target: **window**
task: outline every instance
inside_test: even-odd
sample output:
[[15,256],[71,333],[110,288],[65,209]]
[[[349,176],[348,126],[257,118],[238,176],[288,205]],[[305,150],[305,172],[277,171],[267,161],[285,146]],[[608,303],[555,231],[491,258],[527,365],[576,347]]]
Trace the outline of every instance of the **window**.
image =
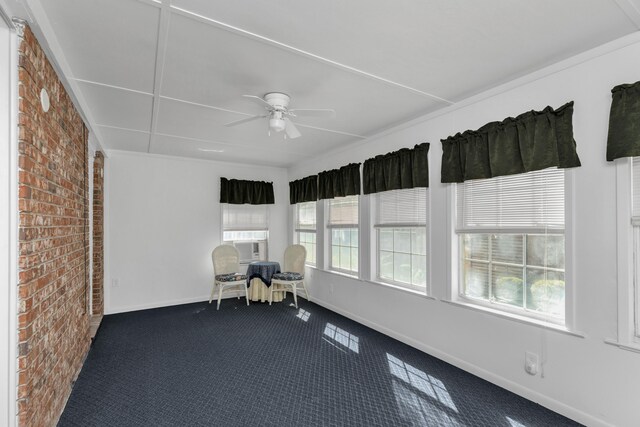
[[640,341],[640,252],[640,157],[635,157],[632,161],[632,212],[631,223],[633,227],[633,231],[634,281],[634,319],[633,326],[635,341]]
[[329,268],[333,270],[341,271],[352,274],[358,272],[358,249],[359,245],[358,226],[358,195],[341,197],[328,200],[328,219],[330,258]]
[[456,185],[456,232],[459,237],[460,270],[458,291],[461,297],[496,308],[560,323],[564,320],[565,306],[565,249],[564,226],[564,172],[560,169],[546,169],[527,173],[481,180],[468,181]]
[[295,233],[297,243],[302,245],[306,248],[307,254],[307,264],[316,265],[316,202],[304,202],[295,205]]
[[428,201],[426,188],[415,188],[411,189],[395,190],[372,194],[375,212],[374,217],[374,227],[376,231],[376,280],[382,282],[424,292],[426,291],[427,275],[427,223]]
[[[268,226],[268,205],[232,204],[222,204],[223,228],[223,241],[226,243],[234,244],[241,254],[241,262],[249,262],[253,260],[267,260]],[[253,242],[249,244],[245,242]]]

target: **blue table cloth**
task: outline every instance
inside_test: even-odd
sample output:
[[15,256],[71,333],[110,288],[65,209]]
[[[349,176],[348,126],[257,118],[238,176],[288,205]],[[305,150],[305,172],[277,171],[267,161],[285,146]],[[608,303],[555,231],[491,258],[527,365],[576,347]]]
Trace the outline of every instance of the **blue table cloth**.
[[255,278],[259,278],[266,286],[270,287],[271,283],[271,278],[273,274],[281,272],[280,270],[280,266],[278,262],[264,261],[257,261],[249,264],[247,268],[247,283],[250,287],[251,280]]

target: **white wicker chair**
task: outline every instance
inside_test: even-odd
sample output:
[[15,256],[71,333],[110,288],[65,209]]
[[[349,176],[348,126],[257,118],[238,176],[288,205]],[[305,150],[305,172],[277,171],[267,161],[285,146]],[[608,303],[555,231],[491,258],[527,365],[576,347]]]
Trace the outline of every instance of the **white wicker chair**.
[[247,285],[247,279],[246,275],[240,273],[239,256],[238,250],[234,246],[228,245],[222,245],[215,248],[212,253],[212,258],[215,278],[214,283],[210,297],[209,304],[213,300],[217,284],[219,290],[218,295],[217,310],[219,310],[223,292],[235,292],[239,300],[240,292],[244,289],[247,305],[249,305],[249,297]]
[[298,307],[297,300],[297,286],[301,285],[304,290],[306,298],[309,302],[308,292],[304,283],[304,278],[306,255],[306,250],[304,246],[300,245],[291,245],[285,250],[284,259],[283,272],[274,274],[271,281],[269,304],[273,302],[273,292],[281,291],[285,293],[288,291],[292,292],[296,308]]

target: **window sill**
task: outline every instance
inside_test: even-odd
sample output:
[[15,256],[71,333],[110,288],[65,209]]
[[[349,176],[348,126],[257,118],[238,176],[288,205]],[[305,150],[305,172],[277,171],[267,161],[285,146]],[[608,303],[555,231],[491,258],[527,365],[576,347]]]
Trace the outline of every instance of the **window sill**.
[[629,351],[637,353],[640,353],[640,343],[631,342],[625,343],[623,343],[613,339],[605,339],[604,342],[609,345],[615,346],[623,350]]
[[411,294],[412,295],[432,300],[438,300],[434,297],[426,294],[426,289],[424,293],[420,291],[415,290],[392,284],[378,281],[362,279],[360,281],[364,282],[387,288]]
[[308,268],[319,271],[349,278],[362,282],[396,290],[399,291],[408,293],[415,296],[431,300],[437,300],[437,298],[415,290],[404,288],[400,286],[396,286],[392,284],[364,279],[360,279],[359,277],[342,272],[333,270],[322,269],[316,266],[306,265]]
[[581,338],[586,338],[585,334],[580,332],[567,329],[565,326],[528,317],[490,308],[475,304],[460,301],[446,300],[441,300],[441,301],[452,305],[461,307],[482,312],[521,323],[557,332],[564,334]]
[[358,276],[357,274],[350,274],[343,271],[334,270],[328,269],[321,269],[316,267],[312,267],[314,268],[320,271],[321,271],[332,274],[357,280],[361,280]]

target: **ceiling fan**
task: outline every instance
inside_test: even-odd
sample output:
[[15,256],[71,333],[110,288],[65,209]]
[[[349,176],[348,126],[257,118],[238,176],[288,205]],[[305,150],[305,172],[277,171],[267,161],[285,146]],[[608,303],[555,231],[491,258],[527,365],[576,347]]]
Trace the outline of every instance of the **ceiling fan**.
[[288,109],[290,97],[284,93],[274,92],[269,92],[262,97],[251,95],[244,95],[242,96],[252,101],[264,108],[267,114],[253,116],[225,124],[225,126],[230,127],[238,125],[262,118],[268,118],[268,134],[271,135],[271,131],[278,133],[284,131],[285,133],[285,138],[295,139],[301,136],[301,134],[295,125],[290,119],[300,116],[320,117],[325,116],[333,116],[336,112],[331,109]]

